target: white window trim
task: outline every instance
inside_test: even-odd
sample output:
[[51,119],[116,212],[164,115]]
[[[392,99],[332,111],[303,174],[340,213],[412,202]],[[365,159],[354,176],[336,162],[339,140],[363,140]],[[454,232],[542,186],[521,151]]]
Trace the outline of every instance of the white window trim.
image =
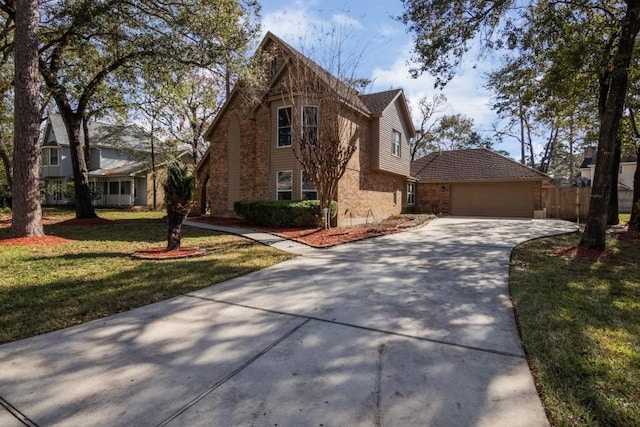
[[43,167],[48,167],[49,165],[49,149],[47,148],[42,148],[41,151],[41,158],[40,165]]
[[[392,130],[391,153],[391,154],[396,157],[401,157],[401,156],[402,134],[398,131],[394,129]],[[399,139],[397,144],[396,145],[395,137],[396,133],[399,137]],[[395,148],[397,145],[397,154]]]
[[[289,200],[293,200],[293,189],[294,185],[293,184],[294,178],[293,171],[291,170],[280,170],[276,171],[276,200],[280,200],[279,195],[279,193],[291,192],[291,199]],[[289,190],[279,190],[279,174],[282,173],[288,173],[286,172],[290,173],[291,179],[291,189]]]
[[[48,165],[54,167],[60,166],[60,149],[56,147],[52,147],[47,150],[49,154],[48,157]],[[53,164],[52,160],[51,162],[51,155],[54,150],[58,153],[57,154],[56,159],[57,159],[56,164]]]
[[316,128],[316,134],[318,137],[319,133],[319,113],[320,115],[319,107],[318,105],[310,104],[306,105],[302,105],[301,108],[301,115],[300,113],[301,121],[300,126],[301,136],[304,137],[305,120],[304,109],[310,107],[316,108],[317,113],[316,114],[316,121],[317,119]]
[[[303,200],[304,200],[304,195],[305,191],[303,187],[304,182],[304,178],[303,176],[305,172],[303,169],[300,173],[300,199]],[[314,186],[314,190],[308,190],[305,192],[312,192],[312,191],[316,193],[316,200],[318,196],[318,192],[316,188]]]
[[289,105],[287,106],[277,107],[276,124],[276,148],[290,148],[293,144],[293,125],[292,120],[293,122],[292,112],[289,117],[289,122],[290,134],[291,140],[289,145],[280,145],[280,139],[279,141],[280,131],[279,121],[280,115],[280,110],[289,108],[293,113],[293,107]]
[[[415,204],[416,184],[415,182],[408,182],[407,185],[407,205],[410,206],[414,206]],[[410,200],[410,195],[414,196],[413,197],[413,201]],[[414,190],[411,192],[409,191],[410,187]]]

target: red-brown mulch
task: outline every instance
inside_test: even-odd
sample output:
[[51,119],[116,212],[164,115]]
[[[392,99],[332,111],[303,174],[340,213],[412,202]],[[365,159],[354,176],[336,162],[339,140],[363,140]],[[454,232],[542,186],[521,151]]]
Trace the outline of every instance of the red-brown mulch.
[[395,225],[369,224],[370,227],[365,226],[339,227],[329,229],[315,228],[287,228],[265,227],[250,225],[240,218],[202,217],[195,220],[202,222],[222,226],[247,228],[266,232],[303,243],[313,247],[329,247],[344,243],[397,232],[403,230]]
[[169,251],[164,248],[159,248],[135,252],[131,256],[136,259],[155,260],[163,260],[184,258],[200,256],[205,254],[204,249],[196,248],[181,248],[177,250],[173,250]]
[[38,237],[24,237],[12,238],[0,239],[0,246],[36,246],[51,245],[55,245],[72,242],[74,240],[66,239],[61,237],[53,236],[40,236]]

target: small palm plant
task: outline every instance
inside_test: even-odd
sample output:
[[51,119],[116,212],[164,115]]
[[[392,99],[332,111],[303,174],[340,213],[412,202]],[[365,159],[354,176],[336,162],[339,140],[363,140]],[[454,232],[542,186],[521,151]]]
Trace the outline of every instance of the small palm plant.
[[194,203],[195,195],[195,177],[189,174],[187,166],[177,161],[173,161],[168,164],[168,176],[163,188],[165,192],[165,198],[167,209],[168,222],[167,251],[179,250],[181,241],[181,226],[188,215]]

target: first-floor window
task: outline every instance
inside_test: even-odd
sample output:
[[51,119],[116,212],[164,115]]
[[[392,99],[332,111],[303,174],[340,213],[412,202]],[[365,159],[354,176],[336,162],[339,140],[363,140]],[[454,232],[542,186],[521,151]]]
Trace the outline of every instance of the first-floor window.
[[408,183],[407,184],[407,205],[414,205],[415,203],[415,183],[411,182],[410,182]]
[[112,195],[118,195],[119,193],[119,182],[113,181],[111,182],[109,182],[109,194]]
[[302,200],[317,200],[318,198],[317,190],[310,179],[308,175],[305,171],[302,171],[301,184]]
[[120,184],[120,194],[126,195],[131,194],[131,182],[129,181],[122,181]]
[[277,200],[292,200],[293,178],[292,171],[277,171]]

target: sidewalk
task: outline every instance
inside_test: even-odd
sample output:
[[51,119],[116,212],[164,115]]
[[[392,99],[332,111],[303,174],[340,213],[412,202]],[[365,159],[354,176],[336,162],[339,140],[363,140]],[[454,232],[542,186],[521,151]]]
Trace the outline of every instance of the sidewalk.
[[320,255],[324,250],[311,247],[307,245],[272,234],[245,228],[223,226],[206,223],[190,219],[187,219],[183,224],[187,226],[238,235],[274,248],[297,255],[305,256]]

